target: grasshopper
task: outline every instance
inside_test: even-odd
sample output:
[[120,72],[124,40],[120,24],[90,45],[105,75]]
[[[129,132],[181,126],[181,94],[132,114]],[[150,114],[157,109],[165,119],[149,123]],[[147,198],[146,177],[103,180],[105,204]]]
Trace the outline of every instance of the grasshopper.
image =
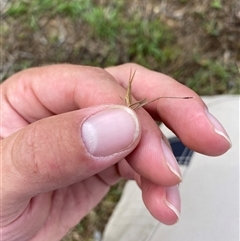
[[155,101],[163,98],[180,99],[190,99],[194,97],[167,97],[163,96],[155,98],[155,99],[149,101],[145,98],[141,100],[137,101],[133,103],[132,100],[131,92],[132,88],[132,84],[136,71],[136,69],[133,73],[131,68],[130,72],[129,83],[128,85],[126,94],[124,99],[127,106],[133,109],[137,109],[151,103]]

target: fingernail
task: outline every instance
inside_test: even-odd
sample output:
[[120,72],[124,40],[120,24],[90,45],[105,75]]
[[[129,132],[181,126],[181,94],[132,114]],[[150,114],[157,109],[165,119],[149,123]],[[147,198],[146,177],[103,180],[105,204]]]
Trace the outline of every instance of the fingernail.
[[230,147],[231,149],[232,144],[230,139],[226,131],[220,122],[206,109],[205,112],[209,120],[213,126],[215,132],[219,135],[223,137],[229,142]]
[[180,217],[180,211],[181,205],[180,194],[178,186],[174,186],[170,187],[166,187],[166,193],[165,202],[168,207],[175,213],[178,218]]
[[161,139],[162,148],[165,158],[166,161],[168,166],[172,173],[174,173],[181,181],[182,179],[182,177],[181,172],[175,157],[174,156],[172,152],[165,142],[162,140]]
[[96,156],[108,156],[122,151],[127,148],[135,141],[139,134],[139,123],[136,115],[133,110],[124,106],[115,106],[113,107],[99,112],[91,116],[83,123],[82,128],[82,137],[85,144],[86,148],[91,155]]

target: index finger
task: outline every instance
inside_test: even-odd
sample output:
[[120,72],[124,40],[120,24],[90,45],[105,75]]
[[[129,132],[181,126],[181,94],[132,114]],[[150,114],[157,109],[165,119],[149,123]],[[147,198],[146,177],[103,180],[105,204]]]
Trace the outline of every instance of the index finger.
[[136,70],[132,87],[132,94],[138,101],[145,98],[151,100],[161,96],[180,97],[184,97],[188,96],[193,98],[188,100],[182,99],[173,99],[163,98],[144,106],[147,111],[154,119],[162,121],[167,126],[181,139],[183,143],[191,149],[204,154],[214,156],[222,154],[226,152],[230,148],[231,144],[230,140],[225,130],[218,120],[209,113],[207,107],[200,97],[195,92],[169,77],[163,74],[151,71],[141,66],[134,64],[126,64],[121,66],[108,68],[106,69],[125,89],[127,86],[129,77],[130,69]]

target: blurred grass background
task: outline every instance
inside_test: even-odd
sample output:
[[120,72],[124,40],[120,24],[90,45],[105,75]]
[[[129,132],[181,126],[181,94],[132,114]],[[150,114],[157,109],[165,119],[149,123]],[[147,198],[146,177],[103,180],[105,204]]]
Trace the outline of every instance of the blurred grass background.
[[5,79],[15,72],[33,66],[67,62],[76,64],[93,65],[104,67],[111,65],[116,65],[127,62],[135,62],[150,68],[170,75],[193,89],[201,95],[209,95],[227,93],[231,94],[239,93],[239,76],[237,65],[240,59],[240,4],[238,0],[206,0],[200,2],[196,0],[159,0],[143,1],[137,0],[132,1],[114,0],[110,2],[105,0],[70,0],[66,1],[60,0],[2,0],[1,21],[1,43],[2,50],[1,79]]
[[[1,57],[0,76],[2,81],[14,73],[26,68],[56,63],[68,63],[99,66],[103,67],[121,64],[127,62],[134,62],[169,75],[188,86],[201,95],[230,94],[240,94],[240,4],[239,0],[206,0],[202,1],[194,0],[135,0],[131,1],[115,0],[110,1],[98,0],[1,0]],[[86,241],[99,240],[105,225],[120,196],[124,182],[120,182],[112,188],[109,194],[74,230],[67,235],[64,241],[82,240]]]

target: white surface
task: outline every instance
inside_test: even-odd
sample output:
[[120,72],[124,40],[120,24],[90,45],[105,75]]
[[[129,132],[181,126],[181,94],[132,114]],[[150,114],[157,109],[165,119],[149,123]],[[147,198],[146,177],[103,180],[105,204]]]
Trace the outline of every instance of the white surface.
[[[233,143],[233,147],[225,154],[219,157],[209,157],[194,153],[190,166],[187,168],[182,168],[183,174],[183,181],[180,187],[182,200],[182,210],[180,219],[178,223],[172,226],[167,226],[160,223],[153,218],[148,212],[141,199],[141,192],[137,186],[133,181],[127,183],[124,189],[124,193],[113,214],[106,228],[103,241],[160,241],[158,240],[170,241],[239,241],[239,112],[239,96],[219,96],[215,97],[207,97],[203,98],[209,109],[212,114],[219,119],[227,131]],[[163,126],[163,130],[166,136],[170,137],[173,134]]]

